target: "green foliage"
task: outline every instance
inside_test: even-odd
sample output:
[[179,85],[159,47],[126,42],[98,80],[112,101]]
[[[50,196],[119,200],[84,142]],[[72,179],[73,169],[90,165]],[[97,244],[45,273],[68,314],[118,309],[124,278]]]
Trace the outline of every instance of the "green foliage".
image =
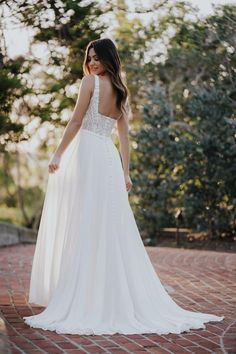
[[[132,200],[140,229],[150,237],[155,237],[160,227],[175,226],[175,212],[180,207],[184,212],[184,226],[208,231],[211,236],[233,235],[235,231],[235,148],[236,62],[235,40],[236,6],[227,5],[216,8],[213,15],[205,19],[198,18],[198,14],[189,4],[182,1],[160,1],[151,13],[150,22],[144,25],[143,18],[144,9],[137,11],[135,16],[130,17],[128,7],[124,0],[116,0],[113,9],[117,24],[113,32],[126,73],[127,84],[130,90],[134,120],[132,135],[134,139],[131,168],[134,185]],[[100,37],[106,28],[102,20],[103,13],[112,9],[108,5],[103,9],[95,2],[66,0],[53,2],[36,0],[33,5],[26,0],[19,1],[2,1],[3,6],[8,6],[20,23],[35,29],[35,36],[32,44],[45,44],[47,53],[42,62],[36,58],[2,58],[0,76],[0,138],[2,151],[8,142],[17,142],[30,137],[20,120],[22,116],[32,122],[35,118],[39,120],[39,128],[48,121],[58,127],[67,124],[62,119],[62,113],[72,110],[77,96],[74,90],[68,94],[68,88],[83,76],[82,67],[85,47],[89,41]],[[0,173],[0,179],[5,188],[1,195],[1,200],[9,213],[2,217],[7,219],[14,214],[17,206],[21,209],[21,223],[30,227],[36,227],[40,215],[43,183],[41,179],[34,185],[30,185],[26,178],[30,174],[19,157],[13,161],[7,154]],[[41,151],[48,152],[48,141],[41,144]],[[33,69],[38,65],[42,65],[39,75]],[[19,181],[13,177],[16,165]],[[141,114],[140,129],[136,129]],[[41,86],[34,85],[39,78]],[[9,119],[13,110],[15,119]],[[43,170],[38,166],[37,175]],[[18,213],[13,220],[20,220]],[[18,109],[12,107],[17,102]]]
[[175,205],[175,199],[174,192],[176,189],[176,182],[175,178],[170,178],[173,168],[173,161],[170,161],[170,154],[172,159],[177,158],[174,153],[176,143],[174,139],[174,132],[171,126],[172,119],[170,113],[168,102],[158,84],[147,91],[146,98],[146,104],[143,108],[143,117],[140,130],[131,132],[132,139],[137,142],[137,146],[135,150],[135,157],[131,161],[131,166],[132,176],[134,183],[134,191],[137,201],[133,203],[138,223],[142,231],[150,237],[155,237],[159,229],[167,225],[170,226],[174,224],[173,213]]
[[10,207],[6,205],[1,203],[0,208],[0,216],[1,214],[0,220],[6,222],[11,223],[15,225],[23,225],[24,223],[20,209],[17,207]]
[[136,185],[135,192],[137,197],[135,205],[139,223],[142,230],[153,238],[159,228],[171,226],[175,224],[174,216],[177,209],[181,208],[184,212],[184,226],[200,230],[207,230],[211,237],[235,236],[235,207],[236,201],[235,197],[236,185],[235,181],[236,165],[236,127],[235,112],[236,98],[235,94],[236,80],[236,59],[234,41],[235,36],[236,6],[225,6],[218,8],[213,16],[201,21],[191,22],[184,19],[179,20],[175,35],[169,41],[166,61],[162,64],[158,64],[159,83],[154,84],[152,88],[146,90],[146,103],[143,108],[141,126],[139,130],[132,134],[137,143],[136,156],[133,160],[133,177]]
[[28,92],[27,87],[26,89],[22,83],[20,74],[25,70],[22,68],[23,64],[22,56],[17,59],[13,60],[9,59],[4,61],[0,64],[1,69],[0,72],[0,151],[4,150],[5,146],[9,141],[13,141],[17,142],[21,139],[24,125],[18,122],[14,122],[10,119],[9,115],[11,112],[14,101]]
[[191,181],[188,185],[184,202],[187,220],[192,220],[192,224],[196,227],[209,230],[212,236],[224,233],[233,234],[236,232],[234,222],[236,215],[235,211],[236,201],[236,182],[234,177],[236,173],[236,126],[235,121],[231,117],[231,110],[228,97],[225,92],[218,89],[213,89],[209,91],[202,90],[198,92],[186,102],[186,112],[191,117],[198,117],[198,124],[194,126],[194,137],[193,142],[196,153],[188,162],[193,176],[187,175]]
[[32,161],[27,154],[21,154],[13,152],[6,152],[0,154],[0,184],[2,187],[0,190],[0,197],[1,209],[0,220],[23,225],[27,227],[36,229],[38,225],[44,198],[44,188],[47,176],[44,176],[45,173],[41,165],[41,161],[38,161],[35,157]]
[[184,210],[184,218],[185,226],[194,228],[198,230],[208,230],[212,237],[222,235],[233,235],[235,231],[236,184],[235,180],[236,168],[236,124],[230,117],[230,110],[224,93],[216,90],[196,92],[185,104],[185,110],[189,117],[195,120],[194,124],[181,122],[170,116],[170,110],[167,99],[160,87],[157,85],[147,93],[147,104],[143,110],[143,120],[141,129],[137,132],[133,132],[133,138],[138,142],[135,157],[132,161],[132,169],[135,188],[134,192],[137,198],[136,212],[141,229],[150,236],[154,237],[160,227],[175,226],[174,215],[179,208]]
[[[18,214],[14,217],[14,212],[16,205],[21,213],[20,221],[24,226],[36,227],[40,214],[43,193],[42,189],[43,184],[39,177],[39,188],[32,185],[27,179],[30,167],[22,166],[22,158],[15,159],[12,166],[8,153],[9,145],[12,151],[15,142],[15,151],[17,151],[17,143],[23,140],[29,140],[36,133],[36,129],[27,129],[28,124],[39,122],[36,127],[41,128],[43,124],[50,122],[57,126],[63,126],[67,123],[66,119],[62,120],[62,113],[72,111],[78,95],[73,89],[73,94],[67,92],[71,85],[77,84],[83,75],[82,65],[86,46],[90,40],[99,38],[105,27],[100,17],[104,13],[97,3],[92,1],[87,5],[82,1],[65,0],[61,1],[43,1],[37,0],[32,3],[27,0],[17,1],[1,1],[1,7],[8,7],[10,14],[13,14],[14,20],[20,26],[25,25],[34,30],[34,37],[31,44],[31,54],[25,58],[19,57],[13,60],[8,58],[6,49],[2,40],[0,52],[6,55],[0,55],[0,151],[5,153],[5,161],[0,166],[3,172],[0,177],[4,187],[1,197],[1,202],[5,205],[6,211],[4,218],[7,220],[12,215],[12,222],[19,221]],[[43,59],[34,58],[34,49],[33,45],[44,44],[46,48]],[[18,179],[14,178],[14,163],[16,166]],[[48,152],[47,144],[42,143],[42,148]],[[38,177],[42,171],[37,169]]]

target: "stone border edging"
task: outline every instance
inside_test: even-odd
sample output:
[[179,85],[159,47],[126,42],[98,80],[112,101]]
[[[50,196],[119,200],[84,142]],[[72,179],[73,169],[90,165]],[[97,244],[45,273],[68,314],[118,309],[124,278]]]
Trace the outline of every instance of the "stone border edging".
[[25,227],[15,225],[5,222],[1,221],[0,224],[0,247],[18,244],[21,243],[35,243],[37,238],[37,230],[33,230]]

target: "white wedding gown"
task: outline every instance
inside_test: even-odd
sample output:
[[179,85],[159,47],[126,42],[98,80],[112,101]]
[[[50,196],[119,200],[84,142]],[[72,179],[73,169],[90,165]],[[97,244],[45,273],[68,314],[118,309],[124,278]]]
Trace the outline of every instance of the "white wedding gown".
[[111,138],[111,133],[116,120],[98,113],[99,93],[99,77],[94,74],[95,80],[94,92],[80,130],[67,148],[62,157],[59,169],[54,174],[49,174],[47,187],[32,267],[29,296],[29,302],[46,307],[41,313],[23,318],[26,323],[32,327],[68,334],[96,335],[121,333],[122,334],[155,333],[159,334],[178,333],[192,329],[205,328],[204,323],[211,321],[221,321],[224,317],[211,314],[188,311],[178,306],[172,299],[160,281],[147,254],[137,227],[129,202],[119,153]]

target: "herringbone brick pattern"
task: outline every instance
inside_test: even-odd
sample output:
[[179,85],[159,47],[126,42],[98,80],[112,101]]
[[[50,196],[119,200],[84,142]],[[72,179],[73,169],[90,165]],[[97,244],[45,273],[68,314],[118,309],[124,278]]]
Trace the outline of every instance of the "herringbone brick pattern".
[[0,249],[0,262],[1,266],[0,281],[0,306],[2,321],[2,333],[0,345],[2,345],[2,353],[27,353],[31,354],[40,353],[114,353],[118,354],[127,353],[154,353],[158,354],[165,353],[236,353],[236,325],[235,321],[236,307],[236,255],[231,253],[164,248],[146,247],[152,262],[162,282],[175,290],[171,295],[179,305],[187,309],[204,312],[213,313],[217,315],[224,315],[225,319],[221,322],[206,324],[206,329],[192,330],[188,333],[163,335],[152,334],[140,335],[107,335],[99,336],[59,335],[54,332],[31,328],[23,322],[21,317],[41,312],[43,308],[29,306],[27,300],[34,245],[19,245]]

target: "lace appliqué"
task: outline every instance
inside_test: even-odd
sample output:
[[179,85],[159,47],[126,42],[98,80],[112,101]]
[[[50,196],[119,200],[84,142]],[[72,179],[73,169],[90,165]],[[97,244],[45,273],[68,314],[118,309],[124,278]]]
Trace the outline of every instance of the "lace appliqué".
[[112,118],[103,115],[98,112],[99,102],[99,79],[96,74],[95,77],[95,85],[93,95],[90,102],[88,109],[83,119],[82,125],[81,128],[84,129],[91,131],[100,135],[102,135],[108,137],[110,136],[115,125],[116,120]]

